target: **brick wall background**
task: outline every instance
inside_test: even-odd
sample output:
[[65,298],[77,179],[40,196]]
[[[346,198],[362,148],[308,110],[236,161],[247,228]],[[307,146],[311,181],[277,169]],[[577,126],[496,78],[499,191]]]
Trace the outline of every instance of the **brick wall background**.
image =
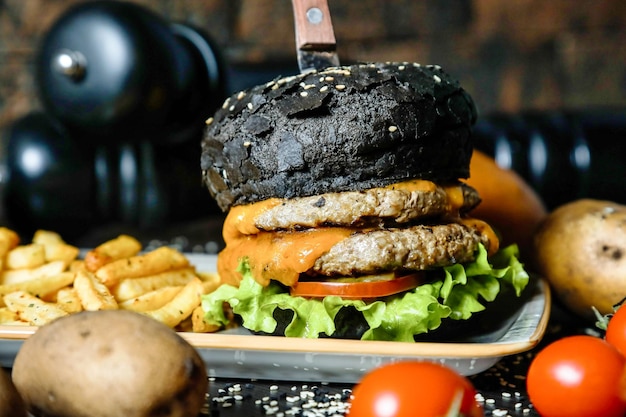
[[[439,64],[457,77],[474,97],[481,112],[504,111],[514,112],[524,109],[579,108],[626,105],[626,1],[617,0],[329,0],[341,60],[345,63],[356,61],[413,61]],[[135,0],[170,20],[190,23],[205,29],[222,49],[228,63],[234,66],[251,66],[271,69],[273,65],[296,65],[292,12],[290,0]],[[33,58],[38,42],[52,23],[76,0],[0,0],[0,131],[15,119],[38,106],[33,79]],[[247,80],[230,80],[238,89]]]

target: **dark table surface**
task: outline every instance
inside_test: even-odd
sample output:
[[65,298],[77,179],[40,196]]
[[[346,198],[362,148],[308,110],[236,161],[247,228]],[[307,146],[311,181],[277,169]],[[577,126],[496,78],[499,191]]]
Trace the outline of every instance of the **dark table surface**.
[[[210,385],[206,407],[201,414],[214,417],[245,416],[306,416],[333,417],[345,415],[346,402],[350,395],[353,384],[328,383],[314,380],[286,381],[210,378]],[[584,326],[576,319],[555,305],[552,312],[548,328],[541,342],[530,351],[504,357],[488,370],[469,377],[477,391],[477,398],[484,407],[485,416],[539,416],[529,400],[526,390],[526,372],[535,354],[548,343],[566,335],[583,333],[592,334],[597,333],[592,326]]]
[[[206,406],[201,415],[209,415],[213,417],[246,416],[345,416],[345,404],[353,388],[352,384],[327,383],[319,380],[286,381],[274,380],[210,378]],[[489,369],[478,374],[469,376],[478,393],[478,398],[483,404],[486,416],[540,416],[532,407],[526,392],[526,373],[534,354],[551,341],[567,335],[597,332],[592,323],[583,323],[553,303],[548,327],[542,341],[530,351],[504,357]],[[222,248],[221,231],[222,220],[219,216],[208,219],[203,219],[172,225],[155,230],[134,229],[127,225],[108,225],[92,230],[74,243],[87,248],[124,232],[138,237],[146,247],[164,245],[174,245],[185,251],[201,251],[207,253],[216,253]]]

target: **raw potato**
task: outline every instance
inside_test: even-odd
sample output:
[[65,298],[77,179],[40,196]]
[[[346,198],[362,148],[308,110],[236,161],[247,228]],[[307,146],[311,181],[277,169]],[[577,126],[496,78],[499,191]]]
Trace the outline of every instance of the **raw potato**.
[[58,319],[42,327],[24,342],[15,359],[13,370],[13,381],[31,412],[36,416],[93,417],[145,417],[152,416],[175,417],[196,417],[205,403],[208,381],[205,366],[197,351],[173,330],[151,318],[133,312],[121,310],[104,310],[93,312],[82,312]]
[[0,416],[23,417],[27,417],[26,409],[23,401],[17,391],[13,383],[9,374],[5,370],[0,370]]
[[582,199],[563,205],[552,212],[539,228],[535,236],[535,259],[538,271],[549,281],[558,299],[568,308],[583,318],[594,319],[592,306],[596,307],[602,314],[612,313],[614,304],[619,303],[626,295],[626,206],[608,201]]

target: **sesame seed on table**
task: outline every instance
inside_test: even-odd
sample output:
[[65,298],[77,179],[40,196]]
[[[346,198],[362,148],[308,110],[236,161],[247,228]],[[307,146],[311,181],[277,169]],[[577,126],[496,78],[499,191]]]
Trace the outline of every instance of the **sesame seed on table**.
[[[353,384],[326,383],[318,381],[272,381],[266,380],[210,378],[210,386],[206,405],[200,416],[222,417],[239,416],[268,416],[287,417],[291,416],[312,417],[345,417],[348,407],[347,403],[352,392]],[[542,341],[532,350],[505,357],[485,371],[468,377],[477,390],[476,400],[482,404],[486,417],[540,417],[533,407],[526,392],[526,373],[535,353],[551,342],[561,337],[573,334],[592,334],[596,331],[590,327],[581,326],[579,322],[555,306],[547,331]]]
[[[201,414],[213,417],[245,416],[284,416],[337,417],[346,415],[349,400],[353,386],[349,384],[325,383],[317,381],[296,381],[234,380],[211,378],[207,403]],[[486,416],[539,416],[530,403],[525,392],[525,377],[523,373],[531,358],[532,354],[521,354],[504,359],[483,373],[470,377],[477,390],[476,400],[482,404]]]

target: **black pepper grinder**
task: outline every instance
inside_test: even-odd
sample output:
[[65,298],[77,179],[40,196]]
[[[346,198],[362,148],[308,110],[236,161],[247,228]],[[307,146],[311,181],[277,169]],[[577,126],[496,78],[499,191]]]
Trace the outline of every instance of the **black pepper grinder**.
[[50,228],[70,237],[85,233],[90,227],[107,222],[125,222],[145,228],[159,227],[172,220],[181,221],[209,213],[215,205],[201,183],[199,145],[205,120],[225,99],[227,87],[225,66],[216,45],[205,32],[187,25],[168,23],[145,7],[121,1],[89,1],[70,7],[52,26],[41,42],[36,59],[36,83],[44,111],[30,114],[16,121],[10,128],[5,142],[7,175],[4,185],[3,206],[9,225],[26,235],[39,228]]
[[56,21],[43,40],[37,57],[36,78],[40,98],[47,112],[60,120],[73,131],[83,133],[91,140],[110,142],[147,140],[154,141],[181,141],[198,132],[198,121],[204,120],[222,101],[225,94],[224,72],[215,45],[205,33],[186,25],[167,23],[146,8],[130,3],[114,1],[84,2],[70,9]]
[[516,170],[536,190],[550,210],[575,199],[588,198],[609,200],[626,205],[626,109],[599,108],[586,110],[525,111],[514,114],[493,114],[479,118],[474,130],[475,146],[495,158],[499,165]]

